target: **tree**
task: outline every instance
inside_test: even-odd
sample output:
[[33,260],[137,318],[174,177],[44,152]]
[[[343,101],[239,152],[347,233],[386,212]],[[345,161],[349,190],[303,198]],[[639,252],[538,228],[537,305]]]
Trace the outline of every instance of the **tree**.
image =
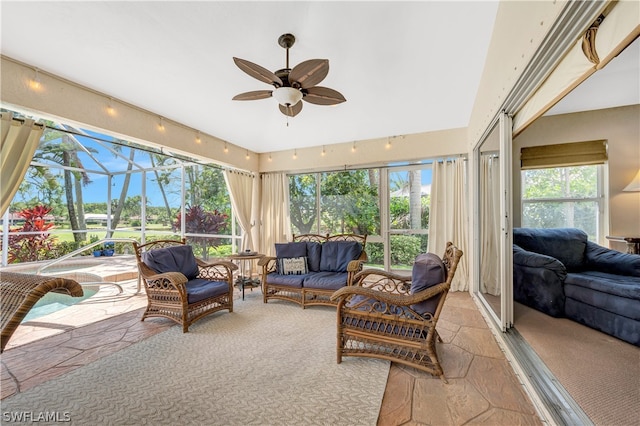
[[[221,234],[227,232],[229,227],[229,216],[216,210],[208,211],[197,205],[189,207],[185,210],[185,232],[192,234],[205,234],[212,235]],[[190,241],[199,246],[199,251],[203,259],[209,259],[209,248],[214,248],[221,244],[220,238],[200,237],[190,237]],[[182,221],[182,216],[178,212],[174,225],[174,229],[181,229]]]
[[[64,192],[66,200],[66,205],[72,231],[78,231],[86,228],[84,225],[84,212],[82,206],[82,186],[88,185],[91,181],[78,155],[78,151],[81,146],[77,140],[65,133],[57,131],[48,131],[43,134],[43,139],[40,144],[39,149],[34,156],[34,160],[42,160],[54,162],[63,166],[64,186]],[[80,232],[74,232],[74,239],[78,244],[86,239],[86,233]],[[75,200],[78,206],[74,203],[74,192],[79,199]]]
[[299,234],[311,233],[317,218],[316,185],[316,174],[302,174],[291,176],[289,180],[290,204],[290,218],[292,226],[296,229]]
[[[113,230],[115,230],[120,221],[121,214],[125,205],[126,196],[127,196],[131,177],[131,173],[135,154],[135,150],[132,146],[129,149],[129,160],[127,163],[127,172],[125,175],[119,198],[111,223],[111,229],[108,230],[107,234],[107,238],[110,238],[113,234]],[[117,145],[118,151],[121,151],[121,145]],[[120,142],[125,143],[125,140]]]
[[377,182],[370,182],[367,170],[355,170],[351,171],[326,173],[321,174],[321,183],[320,187],[321,193],[322,220],[329,233],[353,233],[367,235],[379,233],[380,216],[378,202],[378,187]]

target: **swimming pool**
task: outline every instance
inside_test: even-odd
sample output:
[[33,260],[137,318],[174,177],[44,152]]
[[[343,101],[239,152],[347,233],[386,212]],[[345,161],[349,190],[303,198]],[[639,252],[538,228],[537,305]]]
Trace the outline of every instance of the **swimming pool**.
[[[33,307],[27,314],[21,322],[22,323],[33,320],[46,315],[59,311],[68,307],[79,303],[95,295],[99,289],[99,285],[83,285],[83,297],[73,297],[66,294],[51,292],[44,295]],[[61,274],[56,274],[56,276],[73,279],[80,283],[97,282],[102,281],[101,277],[92,274],[84,273],[65,273]]]

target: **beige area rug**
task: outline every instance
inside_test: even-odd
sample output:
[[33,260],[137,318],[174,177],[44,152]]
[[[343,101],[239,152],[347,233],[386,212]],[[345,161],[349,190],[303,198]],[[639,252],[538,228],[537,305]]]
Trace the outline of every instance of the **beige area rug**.
[[514,303],[515,328],[527,341],[562,385],[596,425],[615,426],[640,425],[640,348],[565,318],[554,318],[518,303]]
[[8,413],[32,413],[35,419],[43,413],[56,413],[59,419],[70,418],[71,424],[86,425],[376,425],[389,370],[389,362],[362,358],[347,358],[340,364],[336,364],[336,309],[321,307],[302,309],[295,304],[272,302],[264,305],[260,294],[234,302],[234,313],[218,312],[194,324],[186,334],[177,326],[88,365],[2,401],[3,420]]

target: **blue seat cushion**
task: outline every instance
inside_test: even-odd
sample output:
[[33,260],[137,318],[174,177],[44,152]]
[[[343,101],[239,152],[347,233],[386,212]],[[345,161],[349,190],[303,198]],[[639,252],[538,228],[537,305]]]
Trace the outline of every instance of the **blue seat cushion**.
[[310,272],[316,272],[320,271],[320,262],[321,258],[322,244],[315,242],[307,242],[307,261],[308,267]]
[[569,273],[565,281],[564,290],[567,298],[571,298],[585,304],[636,320],[640,320],[640,285],[640,278],[609,274],[601,272],[590,271],[581,273]]
[[213,281],[198,278],[187,281],[186,285],[187,297],[189,305],[209,298],[221,296],[229,293],[229,284],[224,281]]
[[[446,281],[446,269],[441,259],[436,255],[432,253],[425,253],[417,256],[412,269],[412,281],[410,290],[410,294],[414,294]],[[427,312],[434,314],[441,295],[438,295],[431,298],[411,306],[411,308],[423,316]]]
[[307,274],[302,285],[306,288],[336,290],[346,286],[347,283],[348,273],[344,272],[340,273],[324,271]]
[[159,273],[174,272],[180,272],[186,276],[189,281],[197,277],[199,273],[199,269],[191,246],[187,245],[177,245],[175,246],[162,248],[147,251],[142,254],[142,261],[148,266]]
[[347,272],[347,267],[350,261],[358,259],[362,251],[362,246],[359,242],[353,241],[329,241],[324,243],[323,242],[320,261],[320,271],[333,272]]
[[295,288],[302,288],[303,281],[307,275],[287,275],[276,273],[271,273],[267,275],[266,281],[269,284],[284,286]]

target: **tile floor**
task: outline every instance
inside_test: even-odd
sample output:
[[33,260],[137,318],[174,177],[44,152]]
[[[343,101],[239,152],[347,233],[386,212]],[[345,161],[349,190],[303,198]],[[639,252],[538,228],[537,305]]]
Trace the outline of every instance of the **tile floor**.
[[[467,293],[450,293],[441,317],[438,328],[443,341],[438,347],[441,361],[449,384],[413,368],[392,363],[377,425],[453,425],[476,424],[499,425],[527,424],[536,425],[542,423],[473,301]],[[136,279],[122,282],[125,292],[119,296],[114,287],[104,287],[100,298],[92,298],[54,314],[34,320],[19,327],[1,357],[1,397],[5,398],[131,345],[175,325],[170,321],[158,317],[140,322],[141,310],[146,303],[144,294],[136,294]],[[242,301],[240,291],[235,292],[236,303],[262,303],[259,289],[248,291],[246,300]]]

